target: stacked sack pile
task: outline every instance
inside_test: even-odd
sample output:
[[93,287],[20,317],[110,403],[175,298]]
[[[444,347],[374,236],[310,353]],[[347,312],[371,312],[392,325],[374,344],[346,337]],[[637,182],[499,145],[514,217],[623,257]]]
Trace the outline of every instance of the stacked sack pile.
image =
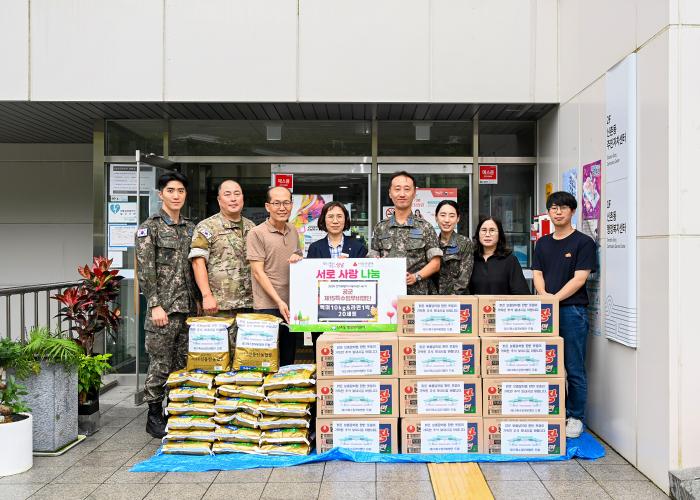
[[566,452],[564,416],[563,341],[558,335],[558,303],[547,297],[533,296],[405,296],[398,299],[398,333],[367,334],[363,333],[322,334],[317,343],[318,383],[318,416],[316,430],[318,451],[322,452],[335,446],[361,451],[397,453],[398,418],[400,414],[401,453],[451,453],[529,455],[560,455]]
[[315,392],[315,364],[279,366],[278,336],[279,318],[262,314],[239,314],[237,318],[237,340],[231,364],[228,348],[228,332],[232,322],[221,318],[191,318],[188,364],[186,370],[171,373],[166,384],[169,389],[168,405],[165,410],[168,418],[162,449],[164,453],[201,455],[231,453],[247,453],[281,455],[307,455],[310,451],[312,436],[310,432]]

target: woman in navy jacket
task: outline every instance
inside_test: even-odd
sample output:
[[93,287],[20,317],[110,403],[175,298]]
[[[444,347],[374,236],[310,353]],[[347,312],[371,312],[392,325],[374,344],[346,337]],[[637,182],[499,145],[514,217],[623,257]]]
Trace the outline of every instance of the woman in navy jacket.
[[344,231],[348,230],[350,226],[350,218],[347,210],[341,202],[337,201],[332,201],[324,205],[318,220],[318,227],[327,233],[327,236],[311,244],[308,249],[307,258],[365,258],[368,252],[366,247],[360,239],[348,237],[344,237]]

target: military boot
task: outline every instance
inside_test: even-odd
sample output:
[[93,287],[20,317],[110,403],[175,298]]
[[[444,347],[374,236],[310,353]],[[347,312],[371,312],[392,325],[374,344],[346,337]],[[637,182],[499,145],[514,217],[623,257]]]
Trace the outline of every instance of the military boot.
[[149,407],[146,426],[146,432],[155,438],[161,438],[166,435],[165,428],[166,422],[163,413],[163,409],[161,401],[156,403],[149,403]]

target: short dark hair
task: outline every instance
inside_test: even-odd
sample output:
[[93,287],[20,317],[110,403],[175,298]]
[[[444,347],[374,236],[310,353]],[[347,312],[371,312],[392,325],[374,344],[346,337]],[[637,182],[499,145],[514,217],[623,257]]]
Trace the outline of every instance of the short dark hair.
[[272,186],[267,189],[266,194],[266,203],[270,203],[271,201],[271,196],[270,194],[273,189],[281,188],[286,190],[289,194],[290,198],[291,201],[292,197],[292,193],[288,188],[280,186]]
[[442,200],[437,206],[435,212],[436,217],[440,210],[443,206],[448,205],[454,208],[458,217],[461,217],[461,215],[459,207],[457,203],[453,200]]
[[173,181],[177,181],[182,183],[187,191],[188,185],[188,181],[186,177],[182,173],[175,171],[170,171],[163,174],[158,178],[157,185],[158,190],[161,191],[166,187],[169,182]]
[[508,247],[505,233],[500,219],[490,216],[482,216],[476,228],[474,237],[475,245],[475,253],[478,257],[483,255],[483,246],[479,239],[480,230],[484,223],[490,220],[494,222],[497,227],[498,233],[498,241],[494,255],[503,257],[508,255],[512,252]]
[[320,214],[318,221],[318,228],[323,231],[327,233],[327,228],[325,220],[328,211],[333,208],[337,207],[341,208],[345,218],[345,223],[342,231],[347,231],[350,227],[350,216],[344,204],[338,201],[330,201],[324,205]]
[[409,178],[412,182],[413,183],[413,187],[416,188],[417,187],[416,182],[414,176],[404,170],[396,172],[394,172],[391,176],[389,182],[389,186],[391,186],[391,184],[395,178],[400,177],[405,177]]
[[238,181],[228,178],[230,179],[225,179],[220,182],[217,187],[217,195],[219,195],[221,191],[222,185],[226,182],[232,182],[238,184],[241,189],[242,192],[242,187]]
[[565,191],[558,191],[553,193],[547,198],[546,205],[548,211],[552,205],[563,206],[568,206],[572,211],[577,209],[577,201],[575,197],[571,194]]

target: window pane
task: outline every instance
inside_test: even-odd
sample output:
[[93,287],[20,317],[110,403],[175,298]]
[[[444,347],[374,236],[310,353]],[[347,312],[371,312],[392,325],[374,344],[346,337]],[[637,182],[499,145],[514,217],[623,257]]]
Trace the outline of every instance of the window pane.
[[106,122],[106,129],[105,154],[109,156],[114,155],[124,155],[133,156],[136,150],[140,150],[144,154],[153,153],[159,155],[163,155],[163,139],[165,122],[161,120],[115,120]]
[[507,122],[479,122],[479,156],[483,157],[504,156],[536,156],[536,131],[535,122]]
[[371,156],[371,127],[368,121],[281,121],[277,122],[221,120],[217,121],[201,120],[172,120],[171,125],[171,137],[170,154],[178,156],[209,156],[218,155],[241,156]]
[[378,155],[383,156],[471,156],[473,139],[472,133],[472,122],[451,122],[437,121],[432,122],[390,121],[378,123]]
[[523,267],[531,267],[530,225],[534,214],[534,183],[535,167],[531,165],[498,165],[498,184],[483,184],[479,186],[479,216],[491,216],[501,219],[506,236],[507,244],[514,252]]

